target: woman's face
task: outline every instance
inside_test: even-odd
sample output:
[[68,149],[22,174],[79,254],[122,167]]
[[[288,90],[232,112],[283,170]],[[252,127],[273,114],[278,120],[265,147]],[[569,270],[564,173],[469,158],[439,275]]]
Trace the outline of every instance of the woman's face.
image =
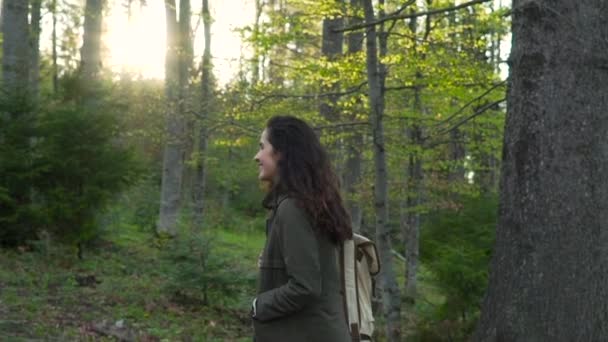
[[272,182],[274,178],[277,173],[278,153],[275,153],[273,147],[269,142],[267,138],[267,130],[265,129],[262,133],[260,140],[258,153],[255,155],[254,159],[258,165],[259,170],[259,174],[258,176],[259,180]]

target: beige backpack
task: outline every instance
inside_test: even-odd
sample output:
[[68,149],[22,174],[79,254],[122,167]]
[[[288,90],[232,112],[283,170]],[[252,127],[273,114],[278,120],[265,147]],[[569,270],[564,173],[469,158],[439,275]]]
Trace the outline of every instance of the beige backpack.
[[344,294],[344,307],[349,328],[353,341],[370,341],[374,331],[374,321],[372,309],[372,300],[374,293],[374,277],[380,272],[380,263],[375,243],[369,239],[359,234],[353,234],[353,238],[344,242],[340,259],[342,274],[342,283]]

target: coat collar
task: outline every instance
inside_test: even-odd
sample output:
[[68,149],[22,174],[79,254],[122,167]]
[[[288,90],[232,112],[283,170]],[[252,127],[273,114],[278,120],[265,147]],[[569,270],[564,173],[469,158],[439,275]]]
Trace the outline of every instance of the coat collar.
[[281,191],[278,189],[272,189],[264,198],[262,203],[263,207],[272,211],[276,211],[276,210],[281,202],[288,197],[288,195],[286,191]]

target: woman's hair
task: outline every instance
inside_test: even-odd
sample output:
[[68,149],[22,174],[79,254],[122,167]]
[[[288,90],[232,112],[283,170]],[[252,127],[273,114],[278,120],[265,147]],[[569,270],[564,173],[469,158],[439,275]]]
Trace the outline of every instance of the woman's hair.
[[352,237],[352,228],[350,218],[344,207],[339,190],[339,182],[332,168],[327,154],[312,128],[302,120],[291,116],[274,116],[268,122],[266,128],[267,139],[274,149],[274,153],[279,153],[278,165],[278,176],[275,180],[268,198],[279,193],[284,193],[297,200],[298,204],[312,217],[316,229],[329,235],[334,242],[341,242]]

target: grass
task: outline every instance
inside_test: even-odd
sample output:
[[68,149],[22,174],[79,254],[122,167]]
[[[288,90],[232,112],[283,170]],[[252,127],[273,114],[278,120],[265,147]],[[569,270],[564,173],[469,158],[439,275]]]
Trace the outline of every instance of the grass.
[[[162,247],[166,244],[138,227],[116,220],[96,245],[85,250],[84,261],[75,258],[75,250],[55,243],[37,243],[33,249],[0,250],[0,340],[29,340],[62,341],[68,340],[91,341],[115,341],[117,335],[112,332],[127,333],[136,341],[251,341],[252,331],[248,315],[250,299],[256,294],[253,286],[239,288],[239,293],[222,296],[221,292],[206,306],[196,297],[177,297],[167,286],[170,282],[170,269],[176,266],[163,259]],[[264,244],[263,220],[257,219],[258,230],[238,223],[239,229],[213,229],[207,235],[212,241],[214,255],[222,256],[231,268],[256,272],[258,255]],[[415,336],[419,323],[434,316],[438,307],[445,301],[445,297],[435,285],[434,275],[421,263],[418,278],[419,296],[414,306],[403,303],[402,319],[403,335],[412,341],[421,340]],[[404,265],[400,259],[393,259],[398,282],[402,286],[405,278]],[[382,341],[384,333],[382,318],[377,312],[377,340]]]
[[[76,340],[113,341],[117,335],[111,332],[125,333],[139,341],[250,341],[252,333],[248,317],[248,307],[231,301],[227,304],[201,305],[177,301],[167,290],[166,264],[162,261],[158,242],[151,234],[142,232],[133,226],[123,225],[111,232],[93,248],[85,249],[85,260],[78,260],[73,250],[54,243],[38,245],[35,250],[25,249],[0,251],[0,336],[4,340],[34,340],[38,339],[54,341]],[[242,233],[217,229],[213,232],[216,251],[229,256],[229,262],[255,271],[257,256],[264,240],[262,231]],[[243,289],[243,296],[253,297],[255,289]]]

